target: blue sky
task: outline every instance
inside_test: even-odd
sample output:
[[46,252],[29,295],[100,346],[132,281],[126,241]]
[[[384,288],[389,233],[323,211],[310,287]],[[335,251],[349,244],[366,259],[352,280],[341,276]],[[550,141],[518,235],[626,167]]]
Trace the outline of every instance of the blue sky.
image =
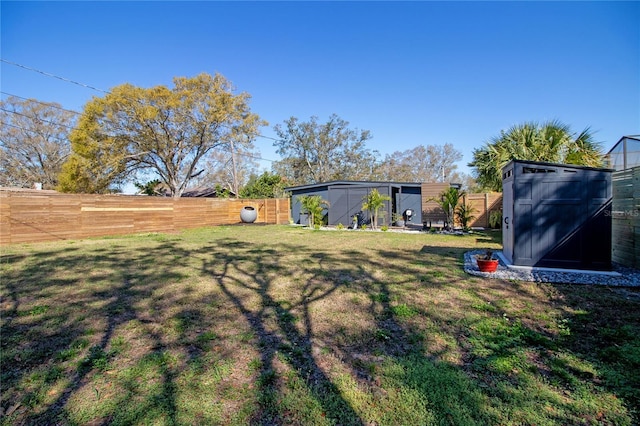
[[[384,154],[421,145],[452,143],[465,155],[458,168],[467,173],[472,150],[515,123],[559,119],[579,132],[589,125],[607,151],[623,134],[640,134],[640,2],[162,2],[9,2],[1,1],[1,58],[104,90],[126,82],[143,87],[172,84],[173,76],[193,76],[201,72],[222,73],[238,90],[252,94],[251,109],[270,123],[261,133],[274,138],[273,126],[293,116],[305,121],[314,114],[322,122],[335,112],[354,128],[371,130],[373,137],[367,146]],[[104,94],[3,62],[0,66],[2,92],[56,102],[79,112],[90,97]],[[271,139],[257,138],[256,145],[265,159],[278,159]]]

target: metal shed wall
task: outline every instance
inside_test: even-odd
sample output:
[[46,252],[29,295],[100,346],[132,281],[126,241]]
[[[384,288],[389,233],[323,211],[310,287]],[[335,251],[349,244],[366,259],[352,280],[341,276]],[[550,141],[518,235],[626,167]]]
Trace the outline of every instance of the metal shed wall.
[[411,220],[406,223],[420,225],[422,224],[422,192],[420,187],[410,186],[401,186],[400,192],[397,196],[396,207],[399,214],[403,214],[407,209],[411,209],[413,213]]
[[[362,210],[363,200],[371,190],[375,188],[383,195],[389,196],[389,186],[367,185],[338,185],[329,187],[329,201],[331,205],[329,212],[329,225],[336,225],[340,223],[346,226],[351,225],[354,215],[359,214],[361,224],[370,222],[370,212]],[[379,213],[379,221],[384,215],[388,220],[389,202],[385,202],[384,206]]]
[[303,195],[318,195],[328,201],[330,205],[327,212],[328,224],[333,225],[342,224],[346,226],[352,225],[354,215],[358,214],[360,218],[360,224],[370,224],[370,212],[362,210],[363,200],[372,189],[376,189],[382,194],[391,197],[391,201],[387,201],[379,213],[378,219],[379,225],[391,225],[393,213],[403,214],[408,208],[413,211],[412,220],[408,223],[420,224],[422,219],[422,202],[421,187],[419,183],[373,182],[338,181],[322,184],[287,188],[292,194],[291,206],[294,223],[301,223],[301,206],[298,198]]
[[352,225],[353,216],[357,214],[361,217],[361,223],[370,223],[371,217],[370,212],[362,210],[363,200],[371,190],[377,189],[379,193],[390,197],[391,201],[385,201],[378,215],[378,225],[388,225],[392,223],[392,213],[403,214],[408,208],[413,211],[412,219],[409,223],[421,223],[421,191],[419,186],[410,186],[391,183],[387,184],[372,183],[371,185],[364,184],[350,185],[337,185],[329,186],[329,225],[336,225],[340,223],[346,226]]
[[611,268],[611,170],[565,165],[520,161],[513,161],[503,168],[503,253],[514,265],[582,269],[607,270]]

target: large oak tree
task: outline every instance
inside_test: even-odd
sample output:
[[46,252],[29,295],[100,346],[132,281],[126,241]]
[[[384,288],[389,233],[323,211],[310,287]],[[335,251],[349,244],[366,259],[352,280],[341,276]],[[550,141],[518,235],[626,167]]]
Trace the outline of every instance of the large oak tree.
[[42,189],[54,189],[58,183],[58,176],[64,163],[69,155],[70,147],[68,135],[72,128],[75,117],[75,113],[63,109],[59,104],[43,102],[33,99],[24,99],[11,96],[0,103],[0,186],[32,187],[36,183],[42,184]]
[[64,167],[59,186],[62,191],[98,193],[106,192],[132,178],[137,171],[144,170],[154,172],[170,191],[173,197],[180,197],[190,181],[204,171],[199,166],[216,147],[253,138],[261,125],[267,125],[251,112],[248,103],[250,96],[246,93],[234,94],[230,82],[218,73],[214,76],[203,73],[193,78],[179,77],[174,78],[174,87],[158,86],[150,88],[142,88],[127,84],[117,86],[106,96],[93,98],[85,107],[77,127],[71,134],[72,154]]

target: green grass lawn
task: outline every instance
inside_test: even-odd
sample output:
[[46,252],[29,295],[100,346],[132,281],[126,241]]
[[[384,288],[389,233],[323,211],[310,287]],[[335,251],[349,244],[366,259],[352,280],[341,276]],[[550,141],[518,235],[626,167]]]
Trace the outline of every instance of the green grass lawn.
[[466,275],[461,264],[465,250],[501,246],[499,233],[452,236],[351,231],[314,231],[288,226],[233,226],[189,231],[178,234],[156,234],[4,247],[1,256],[1,415],[3,425],[38,424],[98,425],[109,424],[179,425],[249,424],[352,425],[630,425],[640,423],[640,289],[541,284],[485,279]]

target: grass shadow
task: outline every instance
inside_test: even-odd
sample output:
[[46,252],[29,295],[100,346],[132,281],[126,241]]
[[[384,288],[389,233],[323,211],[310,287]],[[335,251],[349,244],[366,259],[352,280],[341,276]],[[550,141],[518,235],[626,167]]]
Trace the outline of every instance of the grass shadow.
[[460,237],[358,232],[317,232],[286,227],[220,228],[169,236],[157,235],[38,245],[2,254],[1,379],[3,424],[386,424],[632,424],[638,417],[638,290],[545,285],[472,277],[463,272],[463,255],[466,250],[498,246],[494,233]]
[[[208,256],[202,266],[203,272],[210,275],[215,283],[237,310],[241,312],[260,346],[260,369],[257,380],[260,407],[250,422],[259,424],[304,423],[307,418],[291,418],[291,412],[279,397],[279,387],[283,385],[284,375],[277,365],[281,362],[289,367],[293,376],[287,375],[287,381],[298,380],[304,384],[311,400],[307,402],[309,411],[319,410],[319,415],[343,425],[360,425],[364,424],[351,405],[340,396],[339,390],[315,361],[312,348],[313,325],[309,312],[311,303],[320,301],[338,289],[341,283],[324,281],[328,271],[324,265],[335,261],[329,254],[312,252],[307,248],[288,245],[281,246],[280,250],[295,252],[314,263],[313,267],[306,266],[307,277],[302,285],[298,301],[279,301],[273,295],[273,280],[286,269],[278,264],[279,252],[270,248],[248,247],[228,238],[202,250]],[[329,274],[341,274],[334,268]]]

